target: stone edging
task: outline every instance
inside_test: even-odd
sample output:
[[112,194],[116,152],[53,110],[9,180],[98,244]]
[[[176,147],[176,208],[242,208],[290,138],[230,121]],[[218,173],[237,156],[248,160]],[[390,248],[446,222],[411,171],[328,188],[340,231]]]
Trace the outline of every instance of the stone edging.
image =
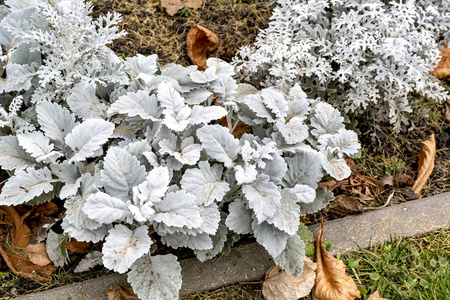
[[[388,239],[391,235],[404,236],[411,236],[424,234],[450,225],[450,192],[439,195],[392,206],[358,215],[331,221],[324,223],[324,238],[333,242],[335,247],[330,251],[334,254],[365,248]],[[236,248],[227,256],[213,262],[200,263],[196,258],[181,261],[183,280],[181,295],[185,295],[197,291],[202,291],[217,288],[224,285],[238,282],[255,281],[262,279],[268,268],[274,264],[273,260],[264,248],[257,243],[253,243]],[[54,289],[16,298],[18,300],[73,300],[77,299],[106,300],[106,289],[113,284],[127,285],[126,275],[113,274],[101,278],[89,280]],[[316,235],[319,225],[314,225],[309,227]]]

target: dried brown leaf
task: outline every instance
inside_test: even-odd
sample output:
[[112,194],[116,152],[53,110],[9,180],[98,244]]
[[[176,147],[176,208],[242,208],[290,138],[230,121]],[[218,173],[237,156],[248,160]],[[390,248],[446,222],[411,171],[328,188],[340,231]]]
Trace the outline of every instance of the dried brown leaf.
[[414,181],[412,177],[410,175],[406,174],[400,174],[402,175],[395,176],[394,179],[394,187],[396,188],[400,188],[411,187],[414,185]]
[[45,243],[41,243],[37,244],[31,244],[26,247],[25,252],[28,256],[29,260],[33,263],[42,267],[51,264],[51,262],[48,256]]
[[29,243],[29,239],[31,232],[30,228],[28,226],[24,221],[28,214],[20,215],[18,211],[20,207],[10,206],[0,206],[1,212],[0,214],[4,214],[5,219],[6,219],[10,226],[8,229],[11,235],[9,243],[10,242],[13,247],[26,248]]
[[430,74],[434,75],[436,78],[441,79],[445,78],[450,76],[450,59],[447,58],[450,56],[450,50],[448,47],[448,43],[443,42],[444,47],[439,51],[441,51],[440,56],[442,57],[436,67]]
[[418,164],[418,176],[415,182],[414,181],[413,189],[416,194],[420,193],[425,184],[432,172],[434,168],[434,163],[436,152],[436,148],[435,135],[433,131],[428,139],[421,144],[423,144],[422,151],[418,155],[419,159]]
[[378,290],[376,291],[374,291],[376,292],[372,294],[367,300],[390,300],[385,298],[380,297]]
[[322,300],[351,300],[362,297],[355,283],[352,278],[345,274],[345,264],[340,260],[335,258],[327,251],[325,249],[322,242],[323,240],[323,222],[321,222],[321,227],[318,233],[316,248],[316,259],[317,265],[315,285],[315,289],[314,293],[316,297]]
[[61,243],[61,246],[65,247],[65,248],[74,253],[83,254],[87,253],[91,250],[89,249],[92,245],[92,243],[90,242],[82,242],[75,240],[77,239],[72,238],[70,241],[66,241]]
[[298,277],[292,277],[284,271],[278,266],[274,266],[269,269],[264,282],[262,292],[266,300],[296,300],[299,298],[309,295],[314,285],[316,275],[315,272],[317,265],[309,258],[305,256],[303,260],[304,264],[303,271]]
[[[252,127],[248,125],[242,123],[238,123],[235,128],[232,134],[236,138],[241,138],[243,134],[248,133],[250,133],[252,129]],[[221,126],[226,127],[228,127],[228,123],[226,117],[223,117],[221,120]],[[233,119],[232,122],[233,126],[235,125],[235,121]]]
[[189,8],[196,9],[200,8],[202,5],[202,0],[161,0],[161,7],[165,8],[167,13],[171,16],[175,15],[179,10],[185,7]]
[[6,250],[0,241],[0,253],[8,267],[13,273],[17,275],[22,277],[36,280],[42,282],[49,278],[51,274],[57,269],[51,264],[44,266],[40,266],[33,263],[27,258],[22,255],[24,254],[17,251],[10,249]]
[[217,36],[213,32],[206,28],[199,25],[194,26],[196,27],[191,28],[187,36],[186,42],[187,44],[187,53],[193,64],[197,65],[201,71],[207,69],[206,60],[206,54],[215,50],[218,46],[219,41]]
[[389,189],[393,187],[394,187],[394,177],[391,175],[387,176],[385,176],[381,178],[378,182],[378,187],[380,191],[385,191],[383,190]]
[[339,215],[355,214],[356,213],[362,212],[366,210],[366,206],[360,203],[356,198],[349,196],[342,195],[338,195],[334,199],[329,206],[330,211]]
[[114,284],[107,289],[107,294],[108,300],[139,300],[138,296],[134,293],[132,288],[130,285],[128,286],[123,287],[117,284]]

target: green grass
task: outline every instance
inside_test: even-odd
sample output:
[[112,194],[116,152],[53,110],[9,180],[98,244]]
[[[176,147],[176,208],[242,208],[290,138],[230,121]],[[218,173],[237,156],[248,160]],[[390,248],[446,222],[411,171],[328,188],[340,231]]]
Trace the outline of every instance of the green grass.
[[413,299],[426,300],[430,299],[443,300],[450,299],[450,229],[445,229],[424,237],[404,239],[392,237],[389,241],[370,250],[363,250],[349,254],[345,254],[340,257],[346,264],[349,275],[353,277],[361,291],[366,296],[361,299],[366,299],[378,289],[381,296],[388,299]]

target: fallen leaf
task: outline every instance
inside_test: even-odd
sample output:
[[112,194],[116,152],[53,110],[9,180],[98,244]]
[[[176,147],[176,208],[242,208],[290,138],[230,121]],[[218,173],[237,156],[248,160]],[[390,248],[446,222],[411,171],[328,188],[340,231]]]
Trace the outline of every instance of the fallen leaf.
[[450,122],[450,100],[447,100],[445,103],[445,119]]
[[394,177],[391,175],[387,176],[385,176],[381,178],[378,182],[378,187],[380,191],[385,191],[383,190],[389,189],[394,187]]
[[15,274],[22,277],[36,280],[42,282],[49,278],[52,273],[56,270],[56,267],[51,264],[42,267],[33,263],[27,258],[22,255],[8,251],[4,248],[0,241],[0,253],[2,256],[9,269]]
[[33,263],[40,266],[45,266],[51,264],[51,262],[46,251],[46,247],[45,243],[40,243],[38,244],[30,244],[25,248],[25,252],[32,263]]
[[349,214],[353,214],[365,211],[366,210],[366,206],[361,203],[354,197],[342,195],[339,195],[335,197],[335,199],[330,203],[329,207],[330,211],[336,214],[343,216]]
[[400,174],[402,175],[395,176],[394,179],[394,187],[396,188],[400,188],[411,187],[414,185],[414,181],[412,177],[410,175],[406,174]]
[[218,46],[219,41],[217,36],[211,31],[206,28],[199,25],[194,26],[196,27],[191,28],[187,36],[187,53],[193,64],[197,65],[200,70],[204,70],[207,68],[206,61],[206,54],[215,50]]
[[367,300],[390,300],[385,298],[380,297],[378,290],[376,291],[374,291],[376,292],[372,294]]
[[315,272],[317,265],[309,258],[306,255],[303,260],[304,264],[303,271],[298,277],[291,276],[284,271],[283,271],[281,267],[276,265],[270,268],[266,276],[263,286],[262,292],[266,300],[296,300],[299,298],[309,295],[314,285],[316,275]]
[[[0,253],[8,267],[13,273],[19,276],[40,281],[45,281],[57,269],[51,263],[45,264],[45,258],[38,256],[45,255],[38,250],[30,246],[31,231],[29,223],[39,223],[36,221],[45,219],[45,208],[46,206],[50,213],[54,213],[53,205],[45,204],[35,206],[31,209],[21,205],[15,206],[0,206],[0,214],[6,222],[6,226],[0,231],[4,233],[0,235]],[[30,254],[27,256],[27,249]],[[34,259],[34,262],[27,257]],[[33,263],[38,262],[38,264]]]
[[442,57],[435,68],[430,74],[435,76],[437,79],[441,79],[450,76],[450,59],[447,58],[450,56],[450,50],[448,47],[448,43],[443,42],[444,47],[439,51],[441,51],[440,56]]
[[70,241],[66,241],[61,243],[61,246],[65,247],[68,250],[74,252],[72,253],[84,254],[89,252],[91,250],[89,249],[92,245],[92,243],[90,242],[82,242],[75,240],[77,239],[72,238]]
[[340,260],[335,258],[327,251],[325,249],[323,245],[323,219],[321,219],[321,227],[318,233],[316,248],[316,261],[317,265],[315,285],[315,289],[314,293],[316,297],[322,300],[343,300],[360,298],[361,294],[352,278],[345,274],[345,264]]
[[179,10],[185,7],[195,9],[200,8],[202,5],[202,0],[161,0],[161,7],[165,8],[167,13],[171,16],[175,15]]
[[29,239],[31,232],[30,228],[24,221],[29,214],[24,214],[21,216],[18,211],[19,208],[14,206],[0,206],[0,215],[3,214],[6,220],[10,225],[9,230],[11,237],[9,242],[11,243],[13,247],[26,248],[29,243]]
[[346,163],[352,172],[354,172],[356,169],[356,164],[353,159],[349,158],[345,158]]
[[436,152],[436,148],[435,135],[433,131],[428,139],[421,144],[423,144],[422,151],[418,155],[419,159],[418,164],[418,176],[415,182],[414,181],[413,189],[416,194],[419,194],[432,172],[434,168],[434,163]]
[[[252,129],[252,127],[248,125],[242,123],[238,123],[235,128],[232,134],[236,138],[241,138],[243,134],[248,133],[250,133]],[[221,120],[221,126],[226,127],[228,127],[228,123],[226,117],[223,117]],[[235,121],[233,120],[232,119],[232,124],[235,125]]]
[[123,287],[117,284],[114,284],[107,289],[107,299],[110,300],[140,300],[137,296],[133,291],[132,287],[130,285],[128,286]]

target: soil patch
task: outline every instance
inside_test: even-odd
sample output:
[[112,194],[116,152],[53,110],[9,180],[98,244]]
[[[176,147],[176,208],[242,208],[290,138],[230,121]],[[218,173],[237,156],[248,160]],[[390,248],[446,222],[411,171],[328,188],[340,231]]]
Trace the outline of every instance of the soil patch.
[[201,8],[196,10],[184,8],[173,16],[169,16],[161,6],[158,0],[145,1],[141,0],[115,0],[111,1],[93,1],[93,17],[95,18],[113,11],[121,14],[123,18],[120,27],[128,33],[125,37],[120,38],[110,46],[118,56],[133,56],[138,53],[146,55],[158,54],[160,64],[175,63],[186,66],[192,64],[187,55],[186,38],[190,29],[196,25],[200,25],[214,32],[219,37],[219,46],[214,52],[210,53],[210,57],[218,57],[228,62],[235,54],[236,50],[245,45],[250,45],[254,40],[260,29],[266,28],[274,6],[268,5],[266,0],[205,0]]

